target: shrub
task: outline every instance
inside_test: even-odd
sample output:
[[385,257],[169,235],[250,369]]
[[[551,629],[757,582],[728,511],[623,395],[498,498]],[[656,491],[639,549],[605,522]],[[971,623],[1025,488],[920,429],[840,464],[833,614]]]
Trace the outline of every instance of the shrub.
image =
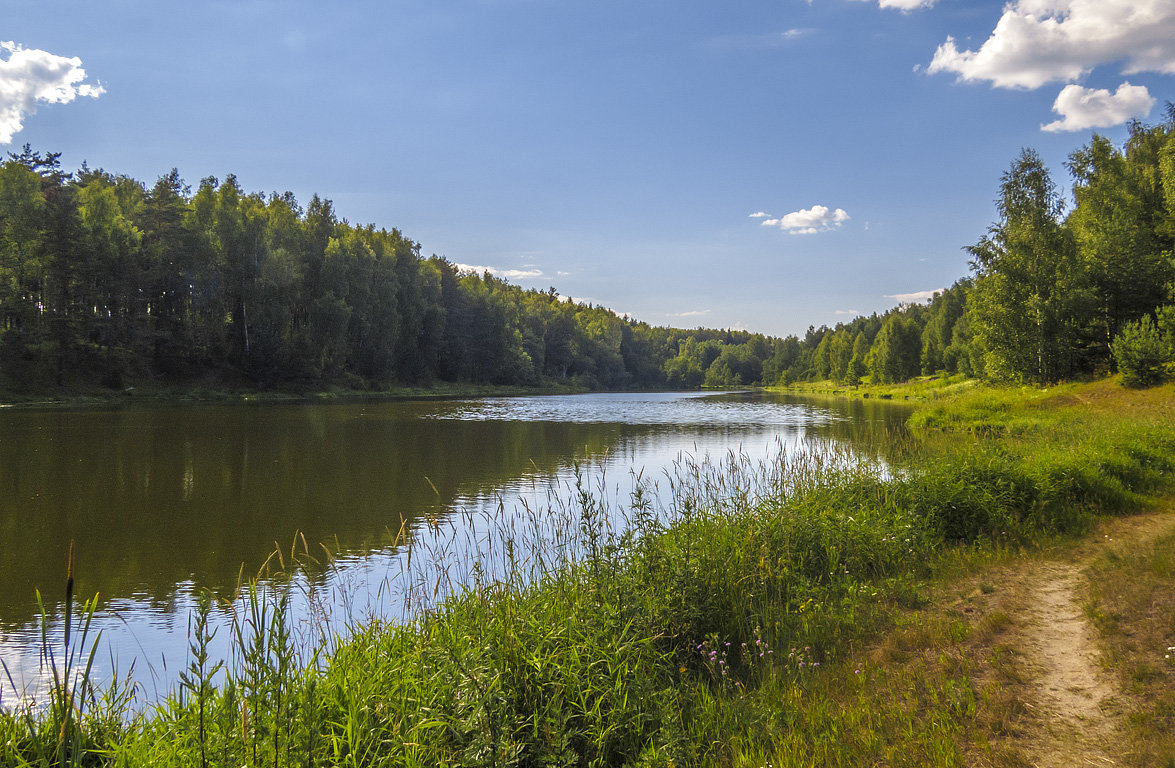
[[[1173,357],[1172,349],[1165,339],[1157,324],[1147,315],[1139,321],[1125,325],[1113,343],[1113,353],[1124,385],[1134,387],[1150,386],[1163,382],[1168,376]],[[1164,321],[1170,313],[1164,312]]]

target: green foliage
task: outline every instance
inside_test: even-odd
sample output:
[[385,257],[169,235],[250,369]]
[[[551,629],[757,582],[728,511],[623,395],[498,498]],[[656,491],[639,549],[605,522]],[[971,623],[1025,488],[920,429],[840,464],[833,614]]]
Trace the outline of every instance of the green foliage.
[[922,332],[921,371],[924,375],[931,375],[940,371],[957,372],[959,355],[952,347],[956,344],[955,331],[964,314],[970,282],[961,281],[946,291],[935,296],[928,309],[926,322]]
[[1069,233],[1058,221],[1064,204],[1040,156],[1026,149],[1003,177],[997,205],[1001,218],[977,244],[969,248],[976,276],[969,302],[974,337],[985,352],[985,372],[992,377],[1047,382],[1070,376],[1074,372],[1079,334],[1078,319],[1084,310],[1087,296]]
[[[608,526],[608,510],[582,487],[573,501],[550,511],[558,545],[524,536],[511,520],[496,520],[505,549],[476,563],[468,580],[451,580],[453,562],[406,573],[413,619],[394,624],[376,621],[352,628],[346,639],[297,634],[289,616],[290,585],[281,579],[248,586],[231,616],[198,595],[193,614],[188,665],[175,694],[153,710],[135,716],[126,700],[88,696],[121,707],[0,711],[0,763],[7,765],[404,765],[727,765],[766,754],[783,764],[892,761],[928,739],[947,765],[957,758],[955,737],[973,722],[978,704],[970,686],[942,677],[917,678],[922,698],[901,703],[868,691],[899,691],[885,676],[898,671],[837,665],[892,620],[891,606],[915,603],[918,584],[940,558],[959,551],[995,551],[1087,525],[1092,515],[1135,510],[1150,492],[1169,487],[1175,466],[1175,434],[1169,424],[1154,426],[1060,410],[1039,391],[984,390],[928,408],[919,428],[926,437],[888,471],[832,453],[810,452],[767,467],[736,457],[682,468],[671,505],[657,509],[638,486],[624,531]],[[207,655],[217,613],[229,618],[230,661],[219,671]],[[64,718],[72,722],[68,761],[55,751]],[[429,546],[425,535],[408,546]]]
[[339,222],[330,202],[315,196],[304,210],[290,192],[265,196],[244,191],[233,176],[204,178],[193,194],[173,170],[149,189],[135,180],[84,167],[75,177],[59,172],[55,161],[28,150],[0,165],[0,387],[33,393],[52,389],[123,388],[141,379],[171,384],[214,381],[260,387],[341,383],[364,389],[440,381],[529,386],[561,382],[587,388],[732,386],[758,383],[776,340],[744,332],[656,328],[624,318],[607,309],[564,300],[553,291],[523,290],[492,275],[467,273],[442,258],[422,259],[418,245],[398,231]]
[[1088,145],[1070,155],[1069,167],[1075,179],[1075,207],[1067,222],[1077,241],[1083,271],[1092,299],[1091,315],[1086,321],[1094,358],[1108,360],[1111,343],[1126,323],[1135,321],[1149,313],[1165,299],[1166,287],[1175,277],[1175,263],[1170,260],[1171,236],[1164,236],[1158,220],[1161,213],[1163,191],[1158,183],[1159,147],[1168,143],[1167,131],[1161,128],[1149,129],[1135,125],[1125,153],[1115,149],[1105,137],[1095,136]]
[[587,388],[730,387],[820,380],[855,387],[866,374],[882,385],[943,372],[980,378],[1045,383],[1113,370],[1112,339],[1169,300],[1175,269],[1175,124],[1134,125],[1120,149],[1099,135],[1070,155],[1074,203],[1070,211],[1038,154],[1025,149],[1001,178],[997,220],[970,250],[973,275],[936,294],[927,305],[915,304],[778,339],[739,331],[650,327],[600,307],[566,301],[554,291],[523,290],[487,273],[470,275],[442,257],[424,258],[403,232],[340,222],[330,202],[315,196],[304,209],[289,192],[267,196],[245,192],[234,177],[204,179],[192,193],[173,170],[149,188],[133,179],[86,168],[71,176],[60,171],[57,157],[25,150],[0,165],[0,386],[18,394],[101,386],[118,390],[139,381],[303,388],[334,384],[373,389],[441,382],[525,386],[556,384]]
[[875,339],[870,352],[868,364],[872,379],[876,383],[897,383],[906,381],[918,375],[920,370],[921,334],[918,323],[895,312],[888,318]]
[[843,382],[851,387],[860,384],[862,378],[868,371],[868,357],[870,349],[869,343],[865,336],[864,331],[859,331],[854,340],[851,358],[849,362]]
[[[1175,347],[1164,335],[1157,324],[1147,315],[1139,321],[1126,324],[1115,338],[1112,346],[1114,358],[1124,385],[1134,387],[1150,386],[1161,383],[1169,377],[1175,360]],[[1167,319],[1172,313],[1171,307],[1164,312],[1164,320],[1169,323]]]

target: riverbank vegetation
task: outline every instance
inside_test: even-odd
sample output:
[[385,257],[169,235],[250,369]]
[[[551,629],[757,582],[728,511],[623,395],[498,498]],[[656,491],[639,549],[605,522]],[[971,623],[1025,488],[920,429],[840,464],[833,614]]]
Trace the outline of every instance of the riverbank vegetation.
[[[1073,178],[1072,205],[1067,204],[1038,154],[1024,150],[1002,177],[997,203],[998,221],[970,248],[972,275],[933,297],[927,306],[916,305],[809,333],[793,364],[783,367],[783,383],[815,379],[854,387],[867,375],[873,384],[889,384],[941,373],[985,379],[1046,383],[1121,370],[1123,382],[1132,386],[1158,383],[1175,374],[1175,142],[1175,112],[1166,124],[1154,127],[1136,123],[1121,150],[1099,135],[1071,154],[1067,166]],[[800,360],[805,352],[812,354],[810,364]]]
[[1135,124],[1121,149],[1099,135],[1069,156],[1073,203],[1068,204],[1038,155],[1025,149],[1000,180],[996,223],[970,248],[972,274],[928,300],[781,339],[743,331],[657,327],[547,291],[527,290],[436,256],[425,258],[405,233],[341,220],[330,201],[315,196],[304,206],[290,194],[246,193],[233,176],[203,178],[194,191],[173,171],[150,186],[129,177],[87,167],[65,174],[54,155],[25,150],[0,165],[0,390],[12,398],[77,392],[179,389],[313,391],[336,388],[364,391],[447,383],[588,389],[721,387],[827,381],[843,386],[890,384],[936,375],[1041,383],[1120,372],[1126,385],[1151,385],[1175,374],[1175,114],[1161,126]]
[[[417,567],[405,574],[409,621],[372,620],[339,637],[319,626],[292,626],[282,578],[250,586],[231,626],[232,655],[221,669],[207,654],[214,605],[201,601],[189,627],[191,650],[181,685],[163,704],[143,709],[125,688],[57,687],[53,706],[13,707],[0,714],[0,763],[7,765],[641,765],[646,766],[961,765],[976,755],[994,764],[1018,764],[1010,736],[1028,714],[968,646],[998,634],[1011,619],[994,613],[975,624],[938,606],[941,586],[1090,529],[1099,517],[1139,511],[1171,487],[1175,448],[1170,387],[1133,391],[1103,382],[1048,390],[980,390],[936,401],[916,415],[914,434],[887,453],[888,464],[810,451],[764,467],[738,458],[681,467],[672,504],[658,509],[637,486],[623,524],[588,488],[558,507],[533,515],[556,539],[533,538],[516,520],[498,518],[490,527],[491,549],[473,565],[431,559],[447,547],[445,525],[408,532],[404,545],[418,548]],[[61,664],[66,652],[46,637],[46,661]],[[1171,676],[1155,657],[1146,675]],[[1005,658],[996,667],[1014,676],[1015,659]],[[88,651],[75,646],[73,670]],[[1151,723],[1165,723],[1158,701]]]

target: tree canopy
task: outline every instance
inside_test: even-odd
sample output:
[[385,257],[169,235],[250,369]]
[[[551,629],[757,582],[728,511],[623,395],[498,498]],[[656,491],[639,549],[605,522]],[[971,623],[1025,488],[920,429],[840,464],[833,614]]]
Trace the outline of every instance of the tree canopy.
[[[1071,154],[1072,203],[1066,199],[1038,154],[1024,149],[1002,177],[996,202],[997,219],[969,251],[972,274],[929,300],[780,339],[744,331],[656,327],[546,291],[522,289],[490,274],[464,272],[444,258],[428,257],[401,231],[340,221],[331,202],[315,195],[304,207],[290,194],[247,193],[233,176],[203,178],[194,191],[172,170],[149,187],[131,178],[84,166],[72,175],[61,170],[58,153],[41,154],[26,147],[0,165],[0,385],[11,390],[125,385],[147,380],[165,383],[247,383],[258,387],[336,383],[361,388],[436,381],[524,385],[565,382],[588,388],[725,387],[827,379],[853,387],[865,380],[889,383],[940,372],[1040,383],[1109,371],[1159,353],[1175,297],[1175,122],[1152,126],[1135,123],[1121,149],[1099,135]],[[1142,378],[1165,375],[1173,361],[1158,361]]]

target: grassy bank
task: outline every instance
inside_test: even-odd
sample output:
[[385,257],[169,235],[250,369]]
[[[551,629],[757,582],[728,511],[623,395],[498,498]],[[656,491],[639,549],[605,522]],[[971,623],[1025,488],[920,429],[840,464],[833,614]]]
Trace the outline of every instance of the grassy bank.
[[782,387],[768,387],[767,390],[814,396],[828,396],[849,398],[922,401],[956,397],[981,386],[980,382],[960,374],[915,377],[909,381],[895,384],[871,384],[865,383],[855,386],[840,384],[828,380],[807,382],[801,381]]
[[0,407],[117,406],[144,403],[177,403],[210,402],[214,403],[415,400],[565,394],[574,394],[588,391],[580,387],[551,383],[532,387],[446,382],[435,382],[429,385],[399,386],[376,389],[358,389],[341,386],[331,386],[320,388],[292,388],[270,389],[244,386],[238,387],[214,386],[157,387],[143,386],[116,391],[102,388],[51,392],[25,393],[0,391]]
[[[205,655],[210,603],[194,617],[185,681],[166,703],[140,713],[120,688],[58,687],[52,706],[0,713],[0,765],[587,765],[614,766],[962,765],[971,760],[1015,764],[1003,737],[1024,712],[1001,680],[979,674],[971,647],[999,634],[1010,618],[995,611],[977,621],[940,609],[941,596],[981,571],[1088,531],[1099,519],[1144,509],[1170,488],[1175,462],[1171,388],[1134,393],[1099,383],[1052,391],[975,390],[927,405],[914,418],[915,435],[893,468],[812,450],[766,468],[732,457],[719,463],[682,467],[670,507],[656,508],[637,488],[622,531],[590,491],[541,516],[557,541],[536,541],[504,518],[490,534],[500,545],[463,580],[443,561],[411,571],[406,595],[416,619],[396,625],[373,620],[340,639],[291,625],[283,591],[255,588],[233,627],[234,656],[219,670]],[[418,533],[409,546],[444,548],[439,529]],[[1015,658],[996,664],[1010,680],[1017,673]],[[999,592],[1001,584],[980,582],[977,593]],[[72,667],[84,666],[85,648],[78,647]]]

